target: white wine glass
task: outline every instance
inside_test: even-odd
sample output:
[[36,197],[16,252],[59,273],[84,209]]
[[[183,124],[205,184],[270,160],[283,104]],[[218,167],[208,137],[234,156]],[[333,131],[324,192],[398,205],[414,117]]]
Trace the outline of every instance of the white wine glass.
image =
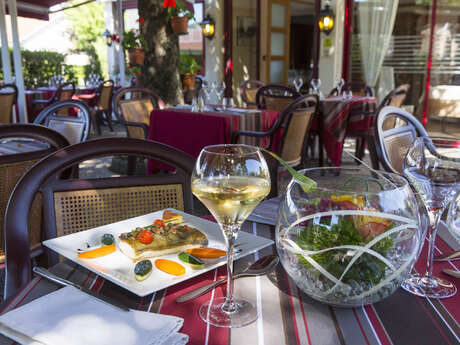
[[223,100],[224,100],[223,95],[225,91],[226,87],[225,82],[222,82],[216,89],[217,95],[222,105],[225,107]]
[[401,285],[406,290],[421,297],[438,298],[444,298],[452,296],[456,293],[456,286],[449,281],[442,278],[433,276],[433,260],[435,240],[441,216],[446,208],[455,198],[460,187],[460,149],[457,145],[457,141],[448,139],[436,140],[426,137],[419,137],[413,143],[406,156],[403,166],[403,172],[422,200],[427,210],[429,223],[427,232],[429,236],[426,269],[425,274],[414,274]]
[[203,92],[205,100],[205,104],[208,104],[209,102],[209,97],[212,91],[212,89],[210,85],[206,82],[205,82],[202,87]]
[[258,316],[257,309],[248,301],[233,296],[233,265],[234,245],[241,225],[260,201],[267,196],[270,190],[270,178],[267,164],[258,148],[253,146],[243,145],[216,145],[205,147],[198,157],[192,177],[192,192],[208,209],[217,221],[224,235],[227,245],[227,290],[226,297],[216,298],[201,306],[199,312],[201,319],[215,326],[232,328],[244,326],[256,320]]
[[337,90],[339,97],[342,93],[342,90],[345,85],[345,82],[343,78],[339,78],[341,79],[337,82]]

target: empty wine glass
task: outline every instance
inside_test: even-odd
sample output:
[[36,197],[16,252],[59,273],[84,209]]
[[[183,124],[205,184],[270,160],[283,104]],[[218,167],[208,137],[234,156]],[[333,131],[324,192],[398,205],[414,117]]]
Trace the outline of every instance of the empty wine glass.
[[337,82],[337,90],[339,97],[342,93],[342,90],[345,84],[345,82],[343,78],[339,78],[341,79]]
[[209,97],[212,91],[212,89],[210,85],[207,82],[203,84],[202,89],[203,91],[205,104],[208,104],[209,100]]
[[301,88],[303,85],[303,79],[299,75],[295,77],[293,81],[293,84],[297,92],[298,93],[299,93]]
[[226,87],[225,82],[222,82],[216,89],[217,95],[222,105],[223,105],[223,95],[225,91]]
[[267,164],[261,152],[257,147],[245,145],[216,145],[206,147],[202,150],[196,162],[192,177],[192,192],[208,209],[217,221],[224,235],[227,246],[227,292],[226,297],[212,299],[200,307],[199,314],[204,321],[216,326],[233,328],[244,326],[256,320],[258,316],[257,308],[244,299],[236,298],[233,294],[233,263],[234,245],[241,225],[257,205],[270,191],[270,178]]
[[320,86],[321,88],[321,83],[320,79],[317,79],[315,78],[311,80],[311,85],[313,88],[314,93],[318,94],[319,92]]
[[447,223],[448,229],[459,244],[460,242],[460,196],[459,194],[454,202],[452,202],[449,208],[448,214],[447,217]]
[[406,156],[403,166],[403,172],[419,195],[426,207],[429,219],[428,233],[429,237],[426,270],[425,274],[414,274],[401,285],[406,290],[421,297],[440,298],[450,297],[456,293],[455,285],[444,279],[433,276],[433,258],[436,235],[441,216],[446,208],[455,198],[460,187],[460,150],[456,140],[443,139],[435,141],[427,137],[419,137],[413,143]]
[[353,96],[351,89],[346,89],[348,90],[344,90],[343,93],[343,97],[348,100],[352,98]]

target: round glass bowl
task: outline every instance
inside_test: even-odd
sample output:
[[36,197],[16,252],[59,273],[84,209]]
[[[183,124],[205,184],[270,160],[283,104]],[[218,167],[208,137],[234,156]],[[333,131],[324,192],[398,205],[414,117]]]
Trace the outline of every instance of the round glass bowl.
[[420,229],[423,221],[418,211],[418,204],[407,181],[399,175],[381,172],[364,171],[358,168],[315,168],[299,171],[303,174],[317,182],[317,187],[306,191],[294,178],[289,184],[280,206],[276,234],[276,242],[279,255],[284,268],[300,289],[312,298],[335,306],[354,307],[376,302],[392,294],[408,276],[417,258],[422,241],[424,231]]

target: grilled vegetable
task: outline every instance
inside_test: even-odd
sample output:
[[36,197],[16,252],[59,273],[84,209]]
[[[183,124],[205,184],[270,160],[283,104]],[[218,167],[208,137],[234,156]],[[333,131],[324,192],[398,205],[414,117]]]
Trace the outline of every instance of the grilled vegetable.
[[150,260],[143,260],[141,261],[140,261],[136,264],[134,269],[135,277],[137,281],[142,281],[149,277],[152,272],[152,268],[153,268],[152,264]]
[[204,263],[197,258],[191,255],[186,252],[181,252],[178,257],[179,257],[180,260],[186,263],[190,266],[195,269],[199,269],[203,267],[204,267]]
[[226,251],[218,249],[212,248],[192,248],[194,249],[190,249],[186,250],[187,253],[197,258],[203,258],[214,259],[219,258],[226,255]]
[[116,249],[115,243],[111,245],[105,245],[101,247],[94,249],[82,252],[77,254],[78,257],[88,259],[101,257],[109,254],[115,251]]
[[158,259],[156,260],[155,261],[155,266],[160,270],[166,273],[173,275],[184,275],[185,273],[185,269],[183,266],[176,262],[171,260],[163,259]]
[[101,238],[101,243],[104,245],[110,245],[114,244],[114,236],[111,234],[104,234]]

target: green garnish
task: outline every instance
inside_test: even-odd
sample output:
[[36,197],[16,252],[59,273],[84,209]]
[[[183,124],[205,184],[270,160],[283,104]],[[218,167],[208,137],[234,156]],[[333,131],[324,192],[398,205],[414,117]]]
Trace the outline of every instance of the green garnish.
[[180,260],[186,263],[195,269],[199,269],[203,267],[204,267],[204,263],[200,260],[192,255],[186,252],[181,252],[178,257],[179,257]]
[[263,148],[261,148],[261,149],[269,154],[281,163],[288,171],[292,176],[300,185],[303,190],[307,193],[315,189],[317,185],[317,183],[313,180],[302,174],[298,172],[287,164],[284,160],[274,153],[270,151]]
[[104,245],[113,245],[115,240],[113,235],[111,234],[105,233],[101,238],[101,243]]
[[[365,246],[366,242],[361,235],[356,229],[351,219],[342,216],[336,225],[330,225],[330,218],[321,219],[321,224],[315,225],[311,222],[300,232],[295,241],[303,250],[317,251],[328,248],[344,245],[350,245]],[[386,265],[383,262],[371,255],[364,253],[360,257],[351,267],[344,276],[343,282],[347,284],[354,284],[357,282],[374,285],[378,283],[384,278]],[[349,251],[345,250],[335,250],[313,255],[310,257],[313,259],[326,270],[337,278],[341,276],[353,256]],[[372,249],[383,255],[393,246],[393,239],[386,237],[374,245]],[[308,269],[312,268],[311,264],[300,255],[299,259],[302,265]],[[386,230],[390,230],[391,226]]]

